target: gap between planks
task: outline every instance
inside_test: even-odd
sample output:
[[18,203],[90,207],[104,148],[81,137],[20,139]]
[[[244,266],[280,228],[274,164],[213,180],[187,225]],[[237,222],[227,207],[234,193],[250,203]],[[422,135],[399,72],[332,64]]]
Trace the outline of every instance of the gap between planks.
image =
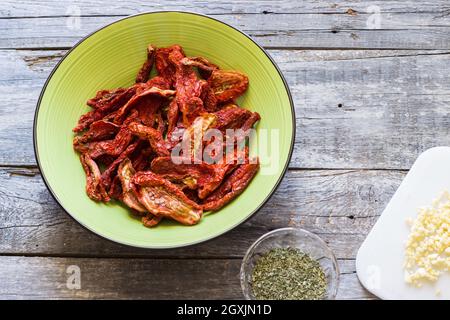
[[160,1],[156,4],[142,2],[134,0],[129,1],[125,4],[116,0],[108,1],[107,7],[102,0],[95,3],[83,0],[74,2],[65,0],[59,1],[57,7],[53,1],[46,0],[33,2],[18,3],[6,0],[2,10],[0,11],[4,18],[25,17],[43,17],[68,16],[67,7],[71,5],[77,5],[84,16],[121,16],[135,14],[140,12],[182,10],[198,12],[202,14],[215,15],[230,13],[245,15],[275,15],[288,12],[292,14],[307,14],[311,13],[353,15],[368,14],[372,13],[371,6],[377,6],[380,13],[432,13],[445,14],[449,4],[445,0],[423,1],[418,5],[412,1],[348,1],[336,0],[332,2],[311,0],[301,1],[280,0],[274,1],[242,1],[238,0],[218,1],[187,1],[183,0],[171,1]]
[[[234,14],[242,16],[262,15],[266,16],[275,15],[309,15],[313,14],[322,15],[341,15],[345,16],[350,15],[370,16],[374,13],[355,11],[355,14],[350,14],[343,8],[339,11],[325,11],[323,12],[319,11],[297,12],[271,12],[264,10],[260,12],[225,12],[218,13],[206,12],[184,11],[186,12],[190,12],[201,15],[210,16],[221,16],[230,14]],[[73,17],[73,15],[47,15],[25,16],[0,16],[0,20],[38,19],[65,18]],[[104,18],[113,17],[122,18],[149,12],[158,12],[158,9],[153,11],[145,11],[128,14],[94,14],[78,15],[75,17],[86,18]],[[434,11],[421,10],[423,11],[397,11],[391,10],[389,11],[380,11],[379,14],[439,14],[446,15],[441,11],[438,10]],[[183,12],[183,10],[178,10],[174,9],[172,10],[167,10],[168,12],[172,11],[176,12],[177,11]],[[352,10],[349,6],[346,10]]]
[[[331,175],[336,175],[349,173],[354,172],[377,171],[407,172],[409,171],[409,169],[387,168],[343,168],[309,167],[288,167],[287,170],[290,171],[306,172],[309,171],[342,171]],[[10,174],[17,175],[30,176],[41,175],[40,168],[36,165],[7,164],[0,164],[0,169],[8,171]],[[326,174],[322,176],[327,176]]]
[[[387,12],[383,20],[383,24],[379,29],[367,27],[367,20],[370,14],[335,14],[337,15],[311,13],[301,16],[302,22],[299,26],[296,14],[263,15],[257,14],[247,15],[234,12],[220,15],[211,15],[248,33],[267,47],[283,47],[312,48],[317,47],[343,49],[347,47],[356,48],[375,48],[385,49],[389,48],[402,49],[448,49],[448,35],[446,31],[450,26],[446,14],[397,14],[393,12]],[[79,16],[81,29],[71,30],[66,30],[66,17],[56,17],[36,19],[1,19],[3,28],[9,31],[8,35],[0,38],[1,48],[34,47],[60,47],[71,46],[74,42],[95,30],[116,20],[123,15],[117,16],[113,14],[94,16],[87,15]]]
[[[51,258],[74,259],[82,259],[105,260],[131,260],[129,259],[138,260],[153,260],[191,261],[210,260],[239,261],[243,259],[243,257],[229,256],[216,256],[212,257],[202,256],[169,256],[160,255],[162,256],[154,255],[150,256],[140,255],[132,255],[128,256],[118,255],[107,255],[101,256],[93,254],[92,255],[88,254],[51,254],[41,253],[37,254],[31,253],[30,254],[24,253],[1,253],[0,257],[12,257],[35,258]],[[356,258],[336,258],[337,262],[346,262],[348,263],[356,261]],[[352,274],[356,273],[356,270],[352,270],[350,271],[342,272],[339,274]]]
[[[390,48],[386,47],[380,48],[352,47],[334,47],[292,46],[278,46],[262,45],[260,46],[266,50],[289,51],[307,51],[305,50],[314,51],[412,51],[410,52],[419,51],[443,51],[443,49],[425,48],[418,49],[416,48],[408,48],[394,47]],[[0,47],[0,50],[5,51],[52,51],[63,50],[67,51],[73,48],[73,46],[47,46],[43,47],[19,47],[15,48],[7,47]],[[450,52],[442,52],[440,53],[429,53],[405,55],[381,56],[377,58],[388,58],[405,57],[425,55],[437,55],[450,54]],[[372,59],[376,57],[368,57],[366,58],[360,58],[363,59]],[[73,45],[75,46],[78,42]]]

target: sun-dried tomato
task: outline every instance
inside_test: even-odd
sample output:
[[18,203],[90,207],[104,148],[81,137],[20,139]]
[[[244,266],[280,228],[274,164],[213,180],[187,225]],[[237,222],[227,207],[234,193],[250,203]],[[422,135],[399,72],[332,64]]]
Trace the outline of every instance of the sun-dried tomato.
[[[175,45],[165,48],[157,48],[155,56],[155,65],[159,76],[163,77],[167,81],[172,85],[174,84],[175,80],[176,65],[168,58],[171,53],[176,53],[172,57],[172,59],[177,57],[177,60],[181,60],[184,56],[184,53],[182,49],[179,45]],[[174,61],[177,63],[179,61]]]
[[237,98],[243,94],[247,90],[249,82],[248,77],[244,74],[240,72],[231,70],[214,70],[211,75],[208,79],[209,84],[216,96],[218,102],[222,102],[231,101]]
[[219,188],[214,191],[211,195],[206,198],[203,205],[203,209],[206,211],[216,211],[220,209],[227,204],[236,197],[243,192],[255,175],[259,168],[259,163],[254,164],[250,163],[240,165],[230,174]]
[[161,110],[159,110],[155,115],[155,128],[162,134],[160,135],[164,135],[164,134],[166,130],[166,123],[164,119],[163,118]]
[[115,157],[119,156],[127,147],[131,143],[133,136],[129,129],[125,125],[118,132],[114,139],[90,142],[85,144],[79,145],[75,145],[75,150],[81,153],[86,153],[93,159],[97,158],[104,155],[109,155]]
[[244,130],[245,131],[252,128],[256,122],[258,122],[261,118],[260,114],[256,112],[252,112],[251,114],[244,123],[241,127],[240,129]]
[[202,86],[200,98],[202,100],[205,110],[209,112],[215,112],[218,108],[217,103],[217,99],[213,91],[210,87],[208,83],[209,82],[203,81]]
[[156,226],[162,220],[163,216],[156,216],[152,214],[148,213],[141,219],[141,220],[144,226],[150,228]]
[[137,185],[135,192],[140,203],[144,205],[147,210],[158,217],[163,216],[177,221],[186,225],[192,225],[197,223],[200,221],[203,212],[201,206],[200,206],[191,200],[178,188],[174,184],[150,171],[136,173],[133,178],[133,183]]
[[153,87],[156,87],[162,90],[168,90],[172,87],[170,87],[170,82],[169,82],[164,78],[160,76],[155,76],[147,81],[146,83],[142,84],[137,84],[138,88],[136,92],[136,94],[140,94],[140,93]]
[[168,59],[171,60],[176,67],[175,79],[176,97],[178,106],[183,118],[183,122],[186,127],[190,125],[197,117],[206,112],[203,102],[200,98],[204,84],[203,85],[204,80],[200,80],[192,67],[181,63],[179,55],[177,52],[171,52]]
[[131,123],[127,126],[131,133],[139,137],[139,138],[148,140],[155,153],[160,156],[168,156],[170,153],[167,144],[164,140],[160,132],[153,128],[145,126],[136,122]]
[[103,90],[97,91],[96,96],[90,99],[85,103],[89,106],[95,109],[98,109],[111,102],[114,98],[123,93],[128,89],[125,88],[117,88],[119,89],[107,90]]
[[120,108],[128,102],[136,92],[136,87],[134,86],[122,91],[96,109],[89,112],[81,116],[76,127],[72,130],[75,132],[79,132],[83,131],[89,127],[91,123],[100,120],[110,113],[115,111]]
[[150,44],[147,48],[147,59],[142,66],[138,73],[136,77],[136,83],[140,83],[148,81],[153,64],[156,51],[156,47]]
[[212,72],[219,69],[220,68],[216,65],[210,62],[206,59],[202,57],[186,57],[180,62],[184,64],[184,65],[188,65],[197,67],[200,75],[203,77],[201,78],[207,79],[211,76]]
[[92,123],[87,131],[83,135],[75,137],[73,143],[75,149],[84,144],[93,141],[97,141],[101,140],[110,139],[114,137],[120,129],[120,126],[108,121],[104,120],[99,120]]
[[241,108],[233,104],[229,104],[222,109],[214,113],[217,119],[217,120],[212,128],[218,129],[225,133],[226,129],[238,129],[247,130],[253,127],[256,122],[260,120],[260,115],[256,112],[252,112],[246,109]]
[[170,103],[168,107],[167,114],[167,123],[168,121],[167,135],[168,139],[167,140],[171,141],[171,137],[173,132],[177,125],[179,116],[179,110],[178,105],[176,99],[173,99]]
[[147,89],[134,96],[119,110],[115,116],[114,122],[121,124],[130,111],[134,109],[138,111],[138,117],[147,122],[152,122],[154,119],[153,115],[160,107],[165,98],[169,98],[175,94],[175,91],[171,90],[163,89],[154,86]]
[[203,138],[207,130],[213,127],[213,126],[216,121],[216,115],[209,113],[205,113],[201,116],[197,117],[193,123],[183,132],[182,140],[185,142],[190,142],[189,149],[190,155],[183,154],[184,157],[189,157],[192,159],[197,159],[198,157],[202,158],[203,144]]
[[[205,113],[207,112],[204,108],[203,101],[198,97],[192,97],[187,99],[181,104],[181,105],[180,109],[182,113],[183,117],[183,122],[185,126],[187,126],[191,124],[195,119]],[[178,102],[180,106],[180,101],[178,101]]]
[[146,208],[139,202],[135,195],[133,191],[133,184],[132,179],[135,173],[135,171],[130,160],[128,158],[124,158],[121,162],[118,169],[117,173],[121,183],[122,192],[122,196],[121,198],[122,202],[132,209],[138,212],[143,213],[147,212]]
[[234,150],[232,157],[222,156],[218,162],[210,164],[203,162],[199,164],[191,163],[182,163],[182,161],[178,161],[174,162],[175,158],[171,157],[158,157],[154,159],[151,164],[151,170],[174,183],[183,185],[190,189],[194,189],[198,190],[198,199],[204,199],[220,185],[224,178],[229,173],[240,164],[249,163],[248,154],[248,147],[244,147],[243,150]]
[[102,183],[100,170],[94,160],[86,154],[81,154],[80,159],[84,170],[86,174],[86,192],[88,196],[92,199],[96,201],[109,201],[110,199]]
[[108,192],[108,194],[112,199],[121,200],[122,196],[122,192],[121,183],[119,177],[116,175],[113,180],[111,184],[111,186]]
[[[153,150],[151,147],[146,145],[146,146],[139,148],[136,149],[130,157],[129,157],[132,162],[133,167],[137,171],[142,171],[148,169],[153,158],[152,155],[154,155]],[[141,144],[142,142],[146,142],[148,141],[140,140]]]
[[101,178],[103,184],[106,190],[109,190],[113,179],[117,171],[117,168],[121,162],[125,159],[135,150],[138,145],[138,143],[133,143],[126,148],[102,173]]
[[220,110],[214,113],[217,119],[216,123],[214,124],[214,128],[218,129],[224,132],[227,129],[237,129],[242,127],[245,122],[251,115],[251,111],[244,109],[239,107],[234,104],[229,104]]
[[200,199],[204,198],[219,186],[225,176],[226,170],[224,170],[222,166],[218,165],[202,163],[203,164],[176,164],[173,162],[171,157],[158,157],[153,160],[151,164],[151,170],[169,180],[184,184],[191,189],[198,189],[198,195]]

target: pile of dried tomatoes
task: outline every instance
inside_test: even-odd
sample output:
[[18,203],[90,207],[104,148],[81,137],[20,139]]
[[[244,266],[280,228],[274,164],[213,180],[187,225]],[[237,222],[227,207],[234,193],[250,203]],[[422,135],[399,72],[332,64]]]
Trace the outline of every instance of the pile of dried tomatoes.
[[[249,83],[247,75],[236,71],[224,70],[202,57],[186,57],[181,46],[177,45],[159,49],[150,44],[147,49],[147,59],[137,74],[136,83],[130,87],[98,91],[95,97],[86,102],[93,109],[81,117],[73,131],[77,134],[73,141],[74,149],[80,153],[80,159],[86,175],[86,193],[92,200],[106,202],[112,199],[120,201],[141,217],[144,225],[149,227],[154,226],[163,218],[169,218],[189,226],[199,222],[204,211],[217,211],[236,197],[244,190],[259,169],[259,161],[248,156],[248,147],[238,148],[239,138],[232,141],[231,156],[219,148],[211,148],[212,144],[223,148],[224,141],[213,137],[208,141],[189,140],[190,150],[177,148],[186,138],[190,138],[199,133],[205,136],[208,130],[221,133],[228,138],[231,129],[247,133],[260,118],[259,114],[239,107],[235,100],[247,90]],[[209,156],[216,161],[205,161],[196,157],[209,148]],[[154,65],[157,75],[149,78]],[[174,156],[175,148],[182,150]]]

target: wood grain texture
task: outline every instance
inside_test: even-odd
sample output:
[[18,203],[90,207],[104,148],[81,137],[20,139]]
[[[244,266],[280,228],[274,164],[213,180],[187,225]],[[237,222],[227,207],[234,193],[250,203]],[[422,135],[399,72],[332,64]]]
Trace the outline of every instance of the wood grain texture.
[[[5,168],[0,171],[0,251],[7,255],[32,257],[0,257],[0,299],[56,298],[96,298],[144,299],[165,298],[169,299],[210,298],[232,299],[241,297],[238,278],[240,261],[246,250],[259,236],[272,229],[289,226],[298,226],[319,234],[329,245],[338,257],[341,271],[339,299],[369,299],[374,298],[361,287],[355,272],[354,259],[357,250],[380,213],[404,176],[405,172],[389,171],[290,171],[277,192],[263,209],[245,224],[222,236],[205,243],[185,248],[168,250],[146,250],[122,246],[100,238],[84,229],[64,213],[47,192],[36,169],[14,168]],[[80,266],[82,274],[82,290],[68,290],[65,285],[67,278],[65,271],[70,264]],[[34,256],[50,256],[47,258],[34,258]],[[149,273],[159,275],[149,278]],[[21,267],[11,268],[16,263]]]
[[[297,118],[297,136],[291,167],[295,168],[372,169],[408,169],[419,154],[428,148],[450,143],[450,75],[447,71],[450,64],[449,51],[345,50],[270,50],[271,54],[279,65],[289,83],[295,103]],[[0,66],[4,71],[0,76],[0,120],[3,124],[0,128],[0,164],[11,165],[35,165],[32,144],[32,123],[36,101],[47,76],[65,51],[57,50],[25,51],[0,50]]]
[[405,172],[389,171],[309,171],[297,170],[289,172],[278,190],[261,211],[243,225],[220,237],[205,243],[190,247],[170,250],[147,250],[118,245],[102,239],[83,228],[65,214],[48,193],[38,173],[34,170],[10,168],[0,170],[0,252],[9,254],[67,256],[141,257],[210,258],[242,257],[249,246],[260,236],[270,230],[283,227],[294,226],[305,228],[322,236],[330,245],[339,259],[354,259],[358,248],[382,211],[404,176]]
[[[8,257],[2,256],[0,260],[0,299],[243,299],[239,279],[240,259],[218,260],[214,259],[210,260],[188,259],[182,261],[163,259],[90,259],[27,257]],[[340,261],[340,267],[344,271],[341,275],[338,298],[345,299],[370,299],[374,297],[359,286],[353,263],[346,261]],[[67,271],[69,266],[75,266],[80,269],[81,289],[68,289],[67,284],[69,275]]]
[[253,14],[284,13],[288,12],[292,14],[316,13],[344,13],[350,8],[358,12],[367,12],[370,6],[378,6],[382,12],[395,13],[414,13],[427,12],[446,13],[450,6],[446,0],[418,1],[410,0],[361,0],[348,1],[336,0],[332,1],[316,0],[304,0],[300,1],[284,0],[211,0],[207,1],[199,0],[175,0],[151,2],[136,0],[129,0],[125,2],[120,0],[100,0],[95,2],[88,0],[24,0],[19,2],[12,0],[3,0],[0,10],[0,17],[32,17],[59,16],[71,14],[73,10],[71,6],[79,6],[82,15],[128,15],[146,11],[165,10],[183,10],[200,12],[206,14],[218,14],[226,12]]
[[[385,13],[380,15],[380,24],[375,28],[373,24],[368,23],[371,14],[360,13],[356,14],[347,14],[343,12],[336,14],[329,13],[289,14],[265,14],[261,15],[249,14],[218,14],[212,16],[247,33],[264,46],[269,47],[308,48],[399,49],[450,49],[450,15],[435,12],[419,13]],[[83,37],[105,25],[121,18],[117,16],[81,16],[76,18],[70,17],[53,17],[31,18],[0,19],[0,29],[10,31],[0,34],[0,48],[39,48],[44,47],[53,48],[70,47]]]

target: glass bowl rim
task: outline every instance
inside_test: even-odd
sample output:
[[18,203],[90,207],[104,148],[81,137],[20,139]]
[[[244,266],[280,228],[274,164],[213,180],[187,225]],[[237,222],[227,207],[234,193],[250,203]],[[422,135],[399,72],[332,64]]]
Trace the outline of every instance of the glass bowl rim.
[[286,227],[282,228],[279,228],[268,232],[259,237],[249,248],[246,252],[242,260],[240,268],[240,283],[242,292],[246,300],[251,300],[251,297],[246,293],[245,274],[246,276],[245,267],[246,263],[251,256],[255,248],[263,241],[269,237],[275,234],[287,233],[292,232],[294,233],[299,232],[304,234],[312,238],[317,241],[330,257],[333,265],[336,271],[335,286],[333,291],[328,299],[335,299],[337,294],[340,280],[340,271],[337,259],[333,252],[329,247],[327,243],[320,237],[314,233],[304,229],[295,227]]

